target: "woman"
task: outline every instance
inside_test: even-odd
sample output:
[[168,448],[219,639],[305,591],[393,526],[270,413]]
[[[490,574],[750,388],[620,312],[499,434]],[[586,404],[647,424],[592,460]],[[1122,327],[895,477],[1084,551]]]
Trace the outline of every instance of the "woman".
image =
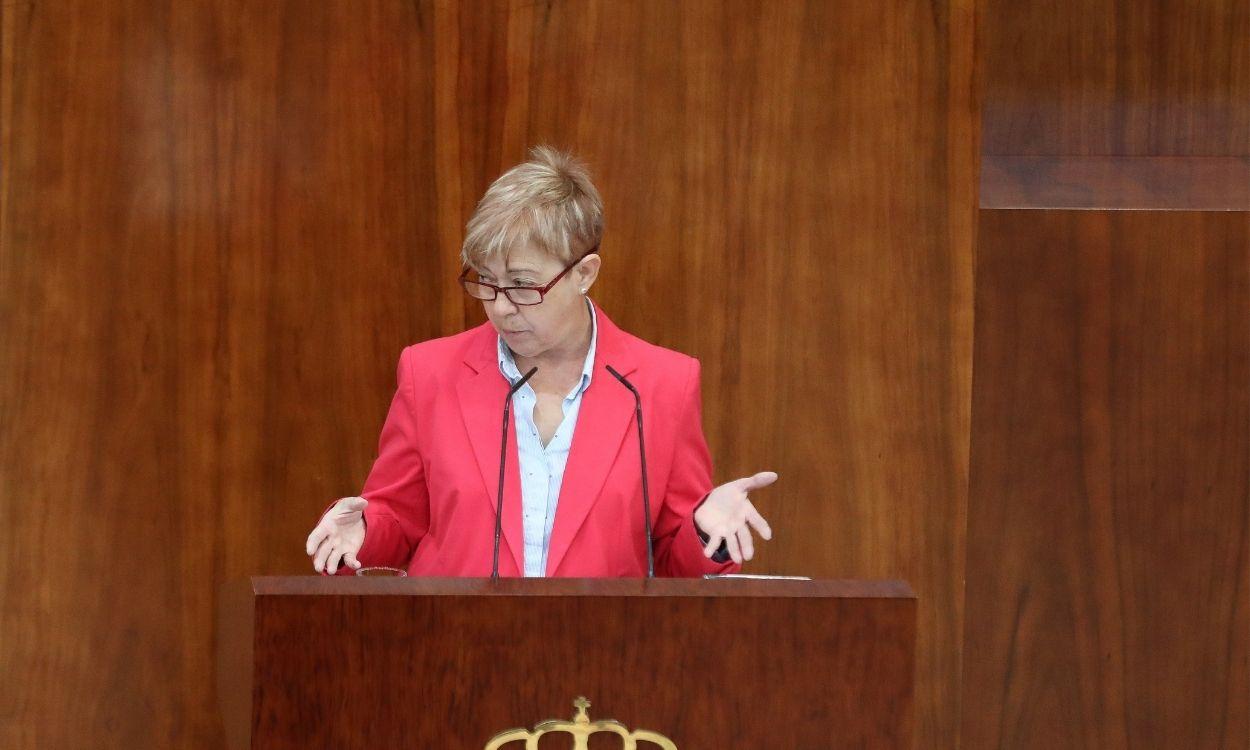
[[734,571],[753,556],[752,527],[766,540],[772,533],[747,496],[778,477],[766,471],[712,488],[710,458],[702,431],[698,361],[647,343],[618,329],[587,297],[601,269],[602,202],[583,165],[566,155],[538,146],[529,161],[510,169],[490,186],[467,226],[460,283],[469,295],[482,301],[489,322],[463,333],[410,346],[400,355],[397,389],[380,436],[379,453],[360,496],[339,499],[307,538],[306,549],[317,572],[348,574],[363,565],[405,567],[411,575],[486,576],[492,569],[503,406],[509,390],[532,368],[538,369],[511,399],[514,421],[508,439],[499,569],[500,575],[604,577],[644,576],[647,566],[634,395],[606,369],[610,366],[636,386],[642,399],[656,573],[672,577]]

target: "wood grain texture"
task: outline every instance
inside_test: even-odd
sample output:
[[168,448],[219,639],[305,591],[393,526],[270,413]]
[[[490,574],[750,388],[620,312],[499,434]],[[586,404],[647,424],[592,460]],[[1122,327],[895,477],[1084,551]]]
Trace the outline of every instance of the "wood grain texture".
[[706,427],[721,481],[768,467],[783,477],[760,501],[778,533],[753,570],[911,580],[919,596],[915,719],[918,747],[956,746],[971,366],[972,256],[976,182],[972,1],[855,3],[667,0],[520,2],[38,2],[4,5],[0,196],[0,488],[9,522],[0,526],[0,672],[30,687],[1,699],[0,746],[221,746],[221,729],[210,684],[216,583],[242,574],[303,572],[302,536],[328,498],[357,491],[372,458],[400,347],[482,320],[452,283],[463,222],[490,181],[541,141],[574,150],[589,163],[608,205],[605,270],[595,298],[627,330],[703,359]]
[[220,722],[211,686],[215,580],[247,573],[303,570],[301,541],[318,506],[357,485],[371,462],[400,347],[440,332],[439,306],[455,248],[436,249],[430,14],[428,4],[390,3],[153,2],[25,3],[5,7],[6,58],[13,60],[8,91],[0,292],[0,483],[5,521],[0,527],[0,672],[23,687],[0,697],[1,747],[220,747]]
[[[569,719],[575,696],[591,698],[591,719],[616,718],[632,729],[641,727],[662,732],[680,747],[909,748],[917,602],[904,585],[849,582],[682,581],[334,579],[256,580],[254,585],[254,673],[266,676],[254,686],[252,716],[231,717],[251,727],[255,748],[310,748],[438,747],[453,750],[479,750],[494,733],[551,718]],[[342,633],[368,623],[358,638],[345,643]],[[724,624],[737,623],[735,640],[723,639]],[[620,748],[618,741],[592,744],[593,748]],[[235,691],[249,691],[244,674]]]
[[1250,211],[1250,157],[1100,157],[987,155],[982,158],[980,204],[984,208],[1124,209],[1212,211]]
[[1250,156],[1250,4],[1242,0],[985,0],[981,35],[984,68],[983,147],[988,154],[1077,156],[1133,155],[1216,156]]
[[963,748],[984,748],[1233,748],[1250,743],[1250,387],[1250,212],[982,211],[979,233],[964,661]]

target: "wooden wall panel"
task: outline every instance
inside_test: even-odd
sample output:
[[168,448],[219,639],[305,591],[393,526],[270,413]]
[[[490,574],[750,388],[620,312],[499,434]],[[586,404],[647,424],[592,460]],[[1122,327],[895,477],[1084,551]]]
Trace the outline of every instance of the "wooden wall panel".
[[825,576],[906,577],[919,594],[917,746],[956,746],[971,366],[971,241],[976,207],[971,0],[942,3],[665,2],[164,2],[3,4],[6,73],[0,237],[0,487],[9,523],[0,525],[0,599],[4,605],[0,671],[31,687],[0,700],[0,744],[18,747],[88,744],[213,747],[221,740],[210,681],[216,584],[232,576],[305,571],[300,541],[326,499],[357,490],[370,462],[400,347],[482,319],[451,282],[462,225],[488,183],[538,141],[572,149],[588,160],[608,204],[605,272],[595,298],[628,330],[703,359],[706,428],[721,480],[766,467],[782,473],[780,485],[759,498],[779,535],[751,569]]
[[1242,0],[983,0],[982,42],[984,69],[983,148],[989,154],[1087,156],[1121,155],[1250,156],[1250,4]]
[[1250,157],[1095,157],[982,155],[979,201],[982,208],[1138,209],[1153,210],[1224,211],[1250,211]]
[[436,249],[431,8],[407,3],[4,2],[5,56],[4,206],[0,236],[0,612],[0,671],[12,685],[0,700],[1,747],[220,747],[219,722],[212,690],[213,615],[217,582],[250,573],[305,571],[300,540],[324,500],[357,486],[370,464],[402,344],[438,334],[451,254]]
[[1250,743],[1250,540],[1250,214],[1244,212],[982,211],[978,242],[963,714],[963,748],[1233,748]]

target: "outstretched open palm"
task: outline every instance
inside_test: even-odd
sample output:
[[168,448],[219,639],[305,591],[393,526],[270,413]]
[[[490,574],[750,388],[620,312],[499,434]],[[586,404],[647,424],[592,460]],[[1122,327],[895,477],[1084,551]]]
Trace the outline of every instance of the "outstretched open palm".
[[770,540],[772,536],[771,528],[749,499],[749,492],[771,485],[779,478],[775,472],[763,471],[752,476],[735,480],[714,488],[695,512],[694,519],[698,527],[710,537],[704,549],[705,556],[711,557],[724,541],[733,561],[737,563],[752,559],[754,552],[752,528],[765,540]]

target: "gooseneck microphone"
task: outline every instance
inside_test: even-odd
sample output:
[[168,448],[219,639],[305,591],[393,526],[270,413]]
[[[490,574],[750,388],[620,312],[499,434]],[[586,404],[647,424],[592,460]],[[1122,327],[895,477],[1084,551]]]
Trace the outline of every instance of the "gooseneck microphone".
[[537,371],[538,367],[532,367],[508,391],[504,405],[500,463],[494,536],[493,558],[491,580],[498,579],[500,542],[502,530],[502,517],[505,477],[505,472],[510,414],[512,399],[515,394]]
[[654,578],[654,567],[650,504],[643,424],[643,417],[641,405],[641,397],[637,389],[622,375],[610,365],[605,365],[608,372],[634,395],[635,403],[635,412],[640,454],[643,502],[646,539],[647,565],[647,578]]

